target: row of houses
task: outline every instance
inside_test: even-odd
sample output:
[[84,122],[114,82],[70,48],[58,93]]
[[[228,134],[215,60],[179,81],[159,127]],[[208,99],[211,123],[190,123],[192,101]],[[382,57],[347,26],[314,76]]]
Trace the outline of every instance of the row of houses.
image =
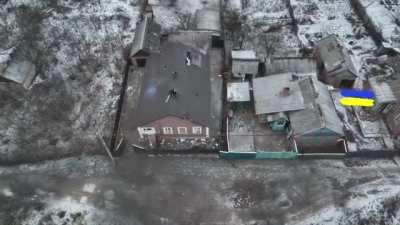
[[[226,100],[230,106],[226,124],[228,150],[235,152],[277,152],[281,155],[295,152],[310,153],[317,152],[342,153],[346,151],[343,124],[336,111],[329,88],[352,88],[358,75],[349,52],[336,36],[331,35],[320,40],[315,47],[315,57],[272,57],[267,60],[259,60],[255,52],[250,50],[235,50],[231,51],[232,67],[231,81],[227,85],[227,93]],[[162,34],[162,28],[155,21],[151,7],[147,7],[144,16],[138,25],[131,53],[132,66],[145,72],[139,98],[131,117],[129,125],[135,132],[131,145],[143,148],[158,148],[166,142],[189,143],[185,148],[189,148],[196,142],[208,144],[220,138],[222,115],[214,112],[221,112],[222,87],[216,88],[222,81],[215,58],[216,49],[223,47],[217,11],[204,8],[195,15],[210,15],[215,19],[203,21],[199,16],[197,29],[173,34]],[[395,77],[389,78],[374,77],[369,79],[368,84],[376,94],[376,105],[372,110],[384,114],[393,135],[398,135],[400,120],[398,102],[398,90],[400,85]],[[176,149],[176,145],[169,145],[170,149]]]
[[[399,71],[395,69],[391,75],[379,75],[369,74],[368,79],[360,84],[357,80],[361,80],[353,62],[350,51],[346,49],[336,36],[331,35],[322,39],[315,45],[314,54],[315,58],[289,57],[272,57],[265,62],[258,60],[253,51],[246,50],[232,51],[232,76],[233,82],[228,84],[228,101],[233,106],[246,102],[248,106],[252,107],[257,122],[276,132],[286,132],[288,139],[295,142],[297,149],[302,153],[325,152],[323,153],[345,152],[347,148],[344,141],[346,137],[342,121],[339,117],[329,89],[350,88],[357,88],[372,89],[375,94],[375,105],[371,108],[362,108],[354,111],[358,120],[363,116],[359,114],[374,114],[376,120],[383,119],[389,129],[392,138],[398,138],[400,133],[400,111],[399,96],[400,86]],[[381,137],[387,141],[387,134],[371,134],[375,137]],[[244,150],[231,145],[231,151],[243,152]],[[392,66],[397,66],[396,59],[392,58],[391,62],[385,62]],[[369,116],[366,123],[375,123],[379,125],[379,121],[373,122]],[[238,98],[245,95],[247,89],[250,97]],[[365,127],[360,126],[363,136]],[[264,151],[266,150],[253,148],[257,151]],[[247,67],[242,65],[247,63]],[[235,137],[231,135],[231,140]],[[390,149],[390,145],[386,146]]]

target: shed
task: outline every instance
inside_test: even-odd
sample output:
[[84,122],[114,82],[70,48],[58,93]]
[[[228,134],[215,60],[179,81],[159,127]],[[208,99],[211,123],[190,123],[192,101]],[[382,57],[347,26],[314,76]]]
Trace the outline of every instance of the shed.
[[153,52],[159,52],[160,46],[160,42],[161,26],[153,20],[152,14],[148,14],[144,16],[142,21],[138,23],[136,28],[134,40],[132,46],[131,53],[131,57],[137,65],[141,67],[145,66],[147,57]]
[[5,81],[14,82],[22,85],[23,87],[28,88],[32,83],[35,78],[36,74],[36,66],[32,63],[28,61],[22,61],[12,60],[8,65],[7,67],[1,75],[1,76]]
[[338,139],[344,136],[343,128],[343,124],[338,116],[327,86],[314,78],[310,77],[299,81],[299,84],[306,108],[305,109],[293,112],[289,112],[289,117],[292,133],[299,145],[304,146],[316,146],[335,145]]
[[250,79],[258,73],[258,71],[259,60],[256,56],[255,52],[251,50],[234,50],[231,52],[232,60],[232,73],[234,77],[239,78],[245,78],[247,75]]
[[311,75],[316,75],[317,73],[317,66],[315,58],[307,57],[272,57],[269,61],[265,63],[265,74],[268,75],[283,73],[291,73]]
[[373,77],[369,78],[369,84],[375,95],[375,103],[381,104],[394,102],[397,100],[388,82],[387,82],[385,77],[377,76],[378,77]]
[[249,82],[231,82],[227,84],[227,98],[228,102],[249,102],[250,100],[250,95],[249,90],[250,92],[250,87]]
[[386,123],[390,130],[393,135],[400,136],[400,77],[398,73],[390,77],[377,76],[369,78],[369,84],[371,88],[375,94],[375,104],[373,108],[376,112],[383,112],[385,117]]
[[316,53],[319,64],[323,71],[323,77],[320,78],[327,83],[333,85],[334,87],[338,87],[342,86],[351,87],[354,82],[355,78],[357,77],[357,73],[352,60],[351,59],[346,48],[342,46],[336,36],[332,35],[322,39],[318,43],[316,47]]
[[221,27],[221,22],[220,11],[215,9],[208,8],[204,8],[202,9],[198,9],[195,14],[196,20],[196,26],[197,30],[199,30],[212,31],[221,32],[222,28]]
[[303,109],[305,108],[304,104],[304,100],[297,80],[294,80],[291,74],[286,73],[284,74],[280,74],[257,78],[253,79],[253,90],[255,106],[255,110],[257,115],[264,114],[269,114],[281,112],[285,112]]

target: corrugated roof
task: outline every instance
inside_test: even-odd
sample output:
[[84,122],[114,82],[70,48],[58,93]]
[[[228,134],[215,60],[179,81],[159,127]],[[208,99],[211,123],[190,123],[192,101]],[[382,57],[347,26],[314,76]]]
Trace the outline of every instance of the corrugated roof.
[[353,63],[345,48],[342,46],[336,36],[330,35],[325,38],[320,40],[317,45],[318,52],[321,58],[328,73],[333,72],[342,68],[347,69],[354,74],[356,74],[355,68]]
[[235,60],[258,60],[256,56],[256,53],[252,50],[233,50],[231,51],[232,59]]
[[[210,79],[209,60],[208,55],[204,55],[193,48],[179,43],[171,42],[167,42],[162,45],[160,53],[155,53],[151,54],[147,61],[139,100],[135,114],[132,119],[135,126],[140,126],[152,121],[157,120],[169,115],[186,118],[200,124],[208,125],[211,120],[210,110],[211,88]],[[186,55],[189,50],[192,55],[197,55],[202,58],[200,67],[196,65],[187,66],[185,62]],[[175,89],[177,93],[177,98],[171,98],[166,102],[170,89]],[[178,73],[173,76],[174,71]]]
[[250,96],[249,89],[250,87],[249,82],[232,82],[227,84],[227,100],[230,102],[245,102],[250,101]]
[[298,82],[302,92],[306,106],[306,109],[301,110],[289,113],[289,117],[292,129],[295,135],[302,135],[324,128],[328,129],[340,135],[344,135],[343,130],[343,125],[341,121],[336,112],[335,107],[327,87],[326,85],[317,80],[313,77],[309,77]]
[[232,64],[232,73],[236,76],[245,76],[245,74],[249,74],[256,75],[258,72],[258,61],[244,61],[234,60]]
[[[253,91],[254,95],[255,107],[256,114],[266,114],[291,111],[303,109],[305,108],[304,104],[304,100],[302,95],[297,81],[292,81],[292,74],[279,74],[263,77],[253,79]],[[289,88],[289,95],[285,96],[282,92],[285,88]]]
[[314,58],[292,57],[274,57],[276,58],[272,58],[269,62],[265,63],[266,74],[268,75],[272,74],[285,73],[310,74],[314,74],[315,76],[317,72],[316,65],[316,61]]
[[150,50],[148,51],[158,50],[160,43],[160,38],[161,26],[154,21],[151,17],[150,15],[146,15],[141,22],[137,25],[134,39],[131,50],[131,56],[133,56],[141,50]]
[[376,76],[378,77],[373,77],[369,78],[369,84],[373,91],[375,95],[375,100],[379,103],[387,103],[394,102],[397,100],[392,90],[392,89],[384,77]]
[[36,66],[32,63],[28,61],[23,61],[13,60],[9,63],[8,67],[5,70],[2,75],[2,77],[8,80],[21,84],[26,88],[28,88],[32,83],[35,77],[36,73]]

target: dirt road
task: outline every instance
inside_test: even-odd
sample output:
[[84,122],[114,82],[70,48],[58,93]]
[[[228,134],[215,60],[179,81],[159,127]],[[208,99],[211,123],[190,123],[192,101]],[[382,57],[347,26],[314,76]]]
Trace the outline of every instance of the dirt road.
[[212,156],[150,156],[129,154],[122,159],[119,159],[117,168],[113,169],[106,158],[98,158],[95,164],[89,158],[76,162],[72,159],[67,163],[53,163],[48,167],[44,164],[37,166],[21,166],[17,168],[0,168],[0,224],[30,224],[34,225],[57,224],[105,224],[109,225],[124,224],[205,224],[209,225],[222,224],[343,224],[356,224],[362,220],[371,222],[362,224],[378,224],[383,221],[387,224],[395,224],[399,207],[397,202],[400,191],[397,187],[400,183],[399,175],[400,169],[393,160],[366,161],[362,165],[349,167],[342,161],[226,161],[217,159]]

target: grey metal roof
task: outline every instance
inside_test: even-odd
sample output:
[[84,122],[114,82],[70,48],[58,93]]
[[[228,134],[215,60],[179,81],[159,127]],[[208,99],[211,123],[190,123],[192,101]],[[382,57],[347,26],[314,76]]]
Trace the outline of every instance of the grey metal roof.
[[247,61],[237,60],[233,60],[232,65],[232,72],[234,75],[235,76],[243,76],[246,74],[250,74],[254,75],[258,73],[258,66],[259,62],[257,61]]
[[[317,49],[320,57],[324,64],[326,70],[327,70],[328,74],[337,70],[344,69],[348,70],[356,76],[356,71],[353,63],[345,48],[341,45],[339,41],[335,35],[331,35],[320,40],[317,45]],[[336,73],[331,73],[334,74]]]
[[316,66],[316,62],[315,58],[293,57],[275,57],[269,60],[269,62],[265,63],[266,74],[268,75],[272,74],[285,73],[310,74],[316,74],[317,72]]
[[258,60],[256,56],[256,53],[252,50],[232,50],[231,53],[232,59],[235,60],[255,60],[259,61]]
[[[145,70],[144,79],[139,100],[135,114],[132,119],[135,126],[140,126],[169,115],[186,118],[202,125],[208,125],[211,119],[210,112],[211,86],[210,82],[209,57],[188,46],[179,43],[171,42],[167,42],[162,44],[160,53],[155,53],[151,54],[147,61]],[[201,59],[201,66],[194,65],[188,66],[185,63],[186,55],[189,50],[192,55],[198,55]],[[175,89],[177,93],[177,98],[171,98],[166,102],[167,97],[171,89]],[[175,77],[171,74],[177,72]]]
[[344,135],[343,130],[343,124],[338,116],[333,102],[328,89],[326,85],[322,83],[313,77],[310,77],[299,81],[299,85],[302,91],[302,93],[306,107],[306,109],[301,110],[293,112],[289,112],[289,117],[292,129],[295,135],[303,135],[324,128],[328,129],[340,135]]
[[207,8],[203,8],[205,9],[200,9],[196,11],[196,28],[199,30],[218,31],[218,32],[222,30],[221,28],[221,24],[220,11],[215,9]]
[[250,87],[249,82],[231,82],[227,84],[227,100],[230,102],[245,102],[250,101]]
[[160,41],[161,26],[154,21],[150,15],[146,15],[141,22],[137,25],[134,39],[131,50],[131,56],[133,56],[139,52],[140,50],[151,51],[156,51],[159,49]]
[[379,103],[388,103],[397,101],[397,100],[389,84],[384,77],[376,76],[378,77],[373,77],[369,78],[369,84],[375,95],[375,100]]
[[[302,95],[297,81],[292,80],[292,74],[278,74],[274,75],[263,77],[253,79],[253,91],[255,104],[255,108],[256,114],[266,114],[291,111],[303,109],[305,108],[304,104],[304,100]],[[289,88],[289,95],[285,96],[282,93],[283,89],[287,87]]]
[[12,60],[11,61],[7,67],[2,74],[0,74],[2,77],[10,81],[12,81],[20,84],[27,88],[31,85],[35,77],[36,73],[36,66],[32,63],[28,61],[24,61]]

